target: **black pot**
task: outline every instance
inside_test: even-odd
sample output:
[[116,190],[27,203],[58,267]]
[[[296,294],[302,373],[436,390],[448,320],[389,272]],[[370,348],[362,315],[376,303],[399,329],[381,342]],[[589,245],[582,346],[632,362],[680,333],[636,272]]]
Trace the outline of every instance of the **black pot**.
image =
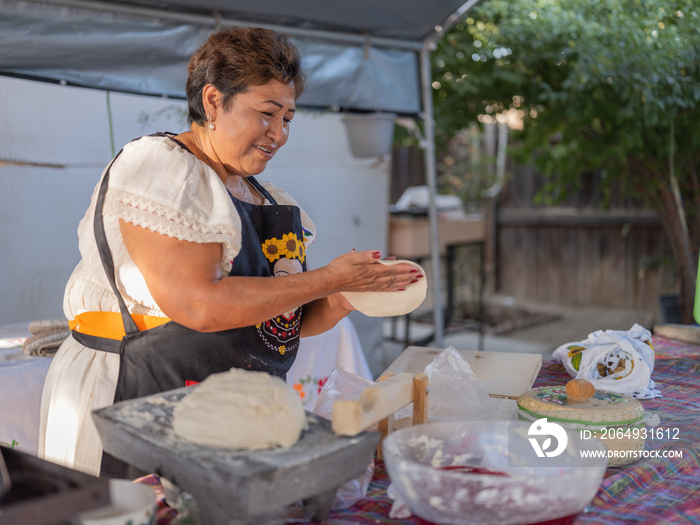
[[682,324],[682,319],[680,306],[679,295],[675,294],[676,295],[664,295],[659,297],[659,303],[661,314],[661,324]]

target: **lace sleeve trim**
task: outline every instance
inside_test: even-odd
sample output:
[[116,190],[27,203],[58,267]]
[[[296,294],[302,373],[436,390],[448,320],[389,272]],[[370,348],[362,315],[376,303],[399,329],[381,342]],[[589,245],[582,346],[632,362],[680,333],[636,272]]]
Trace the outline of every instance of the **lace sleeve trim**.
[[221,243],[223,247],[221,262],[222,268],[227,271],[231,268],[233,260],[240,250],[241,242],[240,228],[237,228],[238,224],[208,224],[183,212],[145,198],[139,195],[110,187],[105,200],[104,213],[118,218],[161,234],[185,241],[203,243]]

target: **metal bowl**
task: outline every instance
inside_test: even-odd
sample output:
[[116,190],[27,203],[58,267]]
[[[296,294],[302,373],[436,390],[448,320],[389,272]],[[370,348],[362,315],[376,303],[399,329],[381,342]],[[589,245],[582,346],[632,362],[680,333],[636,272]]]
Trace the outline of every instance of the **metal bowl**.
[[[488,525],[533,524],[578,514],[595,496],[606,469],[607,459],[605,446],[596,439],[584,439],[575,432],[563,430],[564,434],[546,436],[533,430],[534,424],[517,421],[461,421],[442,423],[431,423],[397,430],[383,441],[382,450],[387,471],[396,490],[413,514],[426,521],[438,524],[471,524]],[[539,457],[532,441],[536,440],[543,457]],[[557,448],[549,450],[555,442],[552,437],[556,437]],[[583,455],[599,455],[594,459]]]

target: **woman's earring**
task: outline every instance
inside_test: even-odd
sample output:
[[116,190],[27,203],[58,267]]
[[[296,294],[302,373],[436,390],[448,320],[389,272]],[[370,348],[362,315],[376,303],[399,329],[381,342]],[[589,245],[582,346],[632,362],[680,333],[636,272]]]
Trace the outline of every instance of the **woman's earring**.
[[215,129],[215,125],[213,121],[213,118],[211,114],[208,114],[207,117],[209,124],[208,126],[210,130],[214,130]]

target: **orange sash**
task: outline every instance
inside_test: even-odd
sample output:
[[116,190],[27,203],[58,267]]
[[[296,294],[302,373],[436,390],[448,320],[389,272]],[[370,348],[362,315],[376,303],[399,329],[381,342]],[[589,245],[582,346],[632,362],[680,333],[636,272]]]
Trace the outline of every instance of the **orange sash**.
[[[107,312],[94,311],[78,314],[75,319],[69,321],[69,328],[83,334],[116,340],[120,340],[125,336],[125,332],[121,313],[117,312]],[[170,321],[167,317],[131,314],[131,316],[140,330],[145,330],[159,326]]]

